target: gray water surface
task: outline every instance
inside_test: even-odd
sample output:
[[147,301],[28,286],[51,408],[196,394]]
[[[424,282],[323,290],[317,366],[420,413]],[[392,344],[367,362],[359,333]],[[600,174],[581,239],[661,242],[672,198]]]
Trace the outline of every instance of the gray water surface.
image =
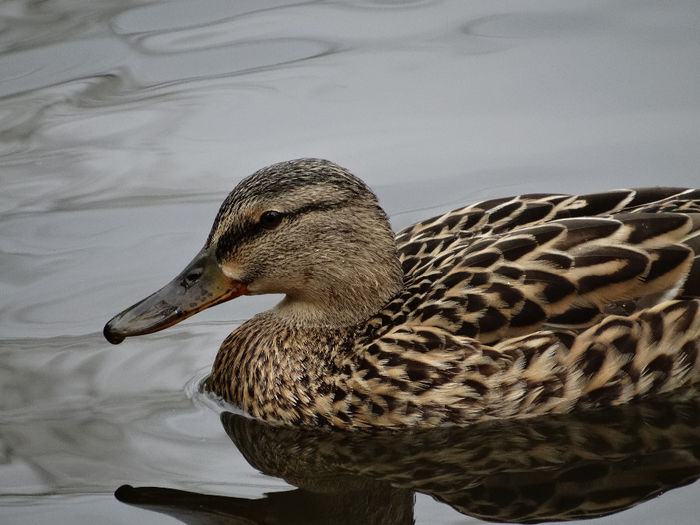
[[[202,245],[219,204],[238,180],[266,164],[304,156],[326,157],[349,168],[376,189],[396,228],[469,202],[527,192],[586,192],[629,186],[700,186],[700,6],[697,2],[512,0],[294,2],[250,0],[242,1],[15,0],[0,4],[0,523],[179,523],[168,514],[121,503],[113,494],[122,485],[162,487],[249,500],[294,490],[288,481],[249,463],[224,431],[217,405],[197,391],[221,342],[236,324],[276,302],[277,297],[245,298],[215,308],[162,333],[131,339],[115,348],[102,339],[101,328],[112,315],[160,287],[181,270]],[[698,523],[700,486],[696,482],[593,523]],[[481,523],[419,490],[412,511],[416,523]]]

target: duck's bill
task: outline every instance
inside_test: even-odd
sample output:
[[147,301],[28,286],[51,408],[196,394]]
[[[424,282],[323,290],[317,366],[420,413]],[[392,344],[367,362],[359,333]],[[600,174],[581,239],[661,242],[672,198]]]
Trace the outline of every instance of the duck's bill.
[[119,344],[127,337],[152,333],[169,327],[207,308],[247,293],[245,285],[240,282],[228,278],[221,271],[212,253],[202,250],[178,276],[158,291],[115,316],[104,327],[104,336],[111,344]]

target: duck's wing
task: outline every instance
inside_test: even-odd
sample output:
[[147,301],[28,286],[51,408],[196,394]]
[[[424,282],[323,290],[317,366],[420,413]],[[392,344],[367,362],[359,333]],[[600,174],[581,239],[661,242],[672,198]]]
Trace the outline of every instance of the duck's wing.
[[[604,313],[630,313],[665,299],[700,296],[700,214],[693,211],[700,206],[700,192],[674,189],[629,190],[585,196],[528,196],[497,202],[486,210],[477,210],[473,207],[437,218],[399,234],[399,250],[407,284],[403,294],[390,303],[370,324],[382,333],[388,327],[400,324],[417,328],[436,326],[455,334],[490,343],[535,331],[544,325],[581,329],[599,320]],[[656,211],[662,208],[677,212]]]
[[381,336],[370,341],[360,338],[358,349],[362,354],[347,385],[353,396],[343,396],[333,407],[352,414],[354,425],[410,426],[414,425],[437,426],[450,423],[463,424],[497,418],[527,417],[623,404],[645,395],[667,392],[698,381],[700,377],[700,299],[667,301],[629,316],[609,316],[580,333],[568,330],[546,330],[488,345],[473,339],[457,336],[438,326],[394,326]]
[[[647,393],[668,391],[697,380],[700,370],[700,263],[700,192],[693,190],[655,189],[614,192],[589,196],[531,196],[501,201],[483,211],[472,207],[424,223],[398,234],[399,248],[405,275],[405,290],[367,323],[356,343],[361,356],[349,387],[353,393],[355,422],[380,420],[385,425],[464,423],[483,419],[528,416],[623,403]],[[352,404],[347,398],[338,402]]]

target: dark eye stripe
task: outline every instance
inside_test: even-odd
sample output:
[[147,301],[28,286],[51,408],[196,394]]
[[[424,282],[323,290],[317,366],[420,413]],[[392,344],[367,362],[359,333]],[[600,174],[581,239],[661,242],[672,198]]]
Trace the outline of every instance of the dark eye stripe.
[[[234,225],[220,236],[217,243],[216,254],[217,259],[221,260],[238,246],[251,241],[271,230],[263,226],[262,221],[253,221],[249,220],[235,225]],[[346,205],[348,200],[339,201],[311,203],[295,210],[287,212],[276,212],[281,215],[280,222],[285,219],[294,220],[308,213],[319,211],[325,211],[342,207]]]

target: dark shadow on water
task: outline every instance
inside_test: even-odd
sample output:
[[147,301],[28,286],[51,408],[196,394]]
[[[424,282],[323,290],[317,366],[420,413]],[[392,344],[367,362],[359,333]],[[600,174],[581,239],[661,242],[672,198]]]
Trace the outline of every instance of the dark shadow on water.
[[207,495],[165,488],[121,486],[115,494],[120,501],[169,515],[189,524],[220,523],[343,523],[413,524],[414,492],[427,494],[464,514],[488,521],[527,523],[592,518],[621,511],[671,489],[691,483],[700,477],[700,387],[667,396],[607,410],[516,421],[496,421],[469,427],[372,434],[311,431],[274,427],[231,413],[221,414],[225,431],[249,463],[267,475],[280,477],[298,489],[266,494],[263,498],[251,499]]

